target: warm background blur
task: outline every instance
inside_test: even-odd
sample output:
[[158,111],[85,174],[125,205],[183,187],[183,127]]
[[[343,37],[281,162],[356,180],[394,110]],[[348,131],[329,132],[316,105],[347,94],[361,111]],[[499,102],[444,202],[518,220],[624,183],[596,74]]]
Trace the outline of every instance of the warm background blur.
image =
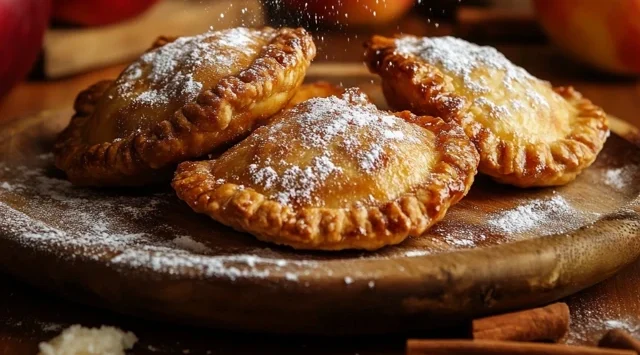
[[[138,56],[159,35],[180,36],[237,26],[288,25],[292,26],[303,25],[314,32],[319,50],[317,61],[359,61],[362,53],[361,42],[372,33],[391,35],[399,32],[423,35],[454,35],[479,43],[495,45],[523,44],[540,45],[550,40],[556,50],[571,59],[562,58],[549,64],[580,71],[582,75],[623,77],[630,81],[640,70],[640,0],[333,0],[0,0],[0,115],[0,119],[17,113],[15,106],[24,111],[25,102],[15,101],[33,100],[33,109],[69,107],[76,92],[100,77],[115,77],[125,63]],[[68,81],[72,83],[64,86],[69,92],[52,93],[48,91],[52,83]],[[16,85],[29,74],[29,85]],[[536,54],[524,50],[519,56]],[[87,75],[99,71],[99,75]]]

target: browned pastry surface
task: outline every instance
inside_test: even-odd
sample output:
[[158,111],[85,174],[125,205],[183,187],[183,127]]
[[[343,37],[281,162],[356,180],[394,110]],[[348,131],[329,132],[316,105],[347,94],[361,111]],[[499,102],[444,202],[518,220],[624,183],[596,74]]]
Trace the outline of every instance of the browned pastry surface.
[[87,185],[140,185],[152,182],[167,181],[175,164],[188,159],[202,156],[245,136],[260,123],[280,110],[287,104],[303,80],[307,68],[315,55],[315,48],[311,36],[303,29],[258,29],[236,28],[172,40],[161,37],[150,50],[124,70],[117,80],[100,82],[79,94],[75,106],[76,113],[67,129],[60,136],[55,147],[56,165],[66,172],[72,183]]
[[537,79],[523,69],[513,64],[494,48],[478,46],[453,37],[420,38],[411,36],[392,38],[375,36],[366,44],[369,69],[382,77],[385,97],[394,108],[411,110],[417,114],[433,115],[461,125],[480,153],[479,172],[492,176],[497,181],[522,187],[560,185],[570,182],[583,170],[592,164],[609,134],[605,113],[571,88],[553,88],[548,82]]
[[473,145],[458,126],[430,116],[416,116],[406,111],[394,114],[378,110],[359,90],[350,89],[341,97],[317,98],[306,101],[277,115],[271,123],[254,131],[251,135],[215,160],[183,163],[179,167],[172,184],[178,195],[197,212],[206,214],[222,223],[253,234],[259,239],[303,249],[375,249],[400,242],[410,235],[419,236],[432,225],[443,218],[447,210],[467,193],[474,179],[478,162],[478,155]]
[[289,103],[288,102],[287,108],[290,108],[300,103],[315,97],[320,97],[339,96],[344,94],[345,90],[343,87],[335,85],[325,81],[319,81],[315,82],[301,85]]

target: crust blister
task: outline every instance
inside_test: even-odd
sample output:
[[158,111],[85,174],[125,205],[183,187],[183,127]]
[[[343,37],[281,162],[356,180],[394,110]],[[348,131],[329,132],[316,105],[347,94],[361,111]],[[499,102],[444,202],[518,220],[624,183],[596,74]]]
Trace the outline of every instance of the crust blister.
[[[340,207],[326,207],[316,204],[301,205],[293,203],[284,203],[260,191],[259,187],[248,182],[230,182],[215,173],[223,166],[216,166],[228,155],[233,158],[233,164],[238,164],[245,169],[250,163],[238,158],[244,155],[233,155],[246,148],[254,135],[268,136],[268,126],[258,129],[247,139],[231,149],[216,160],[196,162],[186,162],[179,165],[172,184],[179,197],[193,209],[235,229],[251,233],[261,240],[303,249],[339,250],[344,249],[375,249],[388,245],[400,243],[409,235],[418,236],[438,221],[442,219],[449,207],[459,201],[468,191],[473,181],[478,161],[477,153],[463,131],[455,125],[445,123],[442,119],[425,116],[419,117],[406,111],[394,114],[399,118],[417,125],[432,137],[436,160],[431,169],[424,167],[419,183],[390,200],[380,201],[367,205],[346,200]],[[274,123],[287,124],[296,118],[274,118]],[[338,151],[331,151],[333,159],[340,159]]]
[[[221,78],[213,88],[202,91],[195,101],[185,104],[168,119],[153,125],[150,129],[140,130],[109,142],[97,144],[87,144],[83,136],[83,131],[91,118],[101,97],[112,82],[101,82],[80,93],[75,104],[76,112],[70,124],[60,136],[55,146],[56,165],[65,172],[73,183],[83,185],[140,185],[168,180],[175,164],[190,158],[198,158],[225,144],[236,141],[245,136],[262,120],[272,115],[284,107],[302,82],[307,68],[315,55],[315,47],[310,35],[303,29],[285,29],[274,30],[266,28],[275,33],[273,38],[254,62],[234,76]],[[161,38],[154,43],[153,49],[169,43],[171,39]]]
[[[408,109],[418,114],[430,114],[461,125],[479,150],[481,159],[479,167],[480,172],[489,175],[497,181],[522,187],[562,185],[572,181],[582,170],[591,165],[602,148],[609,133],[606,114],[572,88],[554,88],[553,90],[569,102],[575,111],[569,122],[570,128],[564,136],[549,142],[518,140],[502,136],[475,120],[469,112],[471,103],[463,96],[457,93],[451,78],[435,66],[414,55],[398,52],[395,39],[375,36],[367,44],[367,62],[371,71],[380,75],[383,80],[383,91],[390,105],[397,109]],[[519,134],[526,135],[528,127],[523,126]]]

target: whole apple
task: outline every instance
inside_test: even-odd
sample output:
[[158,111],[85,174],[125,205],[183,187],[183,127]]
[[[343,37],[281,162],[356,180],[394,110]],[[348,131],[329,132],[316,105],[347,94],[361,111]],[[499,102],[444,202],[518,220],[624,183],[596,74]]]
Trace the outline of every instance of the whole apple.
[[51,11],[51,0],[0,0],[0,97],[4,96],[15,84],[24,78],[31,68],[40,51],[44,34],[49,22]]
[[562,49],[576,59],[603,70],[619,74],[640,74],[640,0],[534,0],[534,5],[541,23],[550,38]]
[[116,23],[136,16],[142,13],[155,4],[159,0],[53,0],[53,16],[55,20],[66,23],[87,26],[101,26]]
[[297,10],[302,16],[306,16],[315,21],[333,25],[365,25],[380,24],[393,21],[399,18],[414,6],[414,0],[283,0],[283,3],[290,8]]

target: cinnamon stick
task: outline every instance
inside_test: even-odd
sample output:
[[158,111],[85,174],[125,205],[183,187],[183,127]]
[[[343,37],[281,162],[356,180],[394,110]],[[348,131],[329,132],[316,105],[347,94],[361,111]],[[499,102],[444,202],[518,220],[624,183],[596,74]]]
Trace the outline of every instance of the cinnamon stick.
[[633,337],[625,331],[620,329],[612,329],[607,332],[603,337],[598,344],[598,346],[606,348],[623,349],[635,350],[636,352],[640,352],[640,341]]
[[552,341],[557,341],[562,338],[569,328],[569,320],[570,316],[568,306],[564,303],[555,303],[544,307],[478,319],[472,322],[473,339],[482,340],[503,340],[527,342],[528,341],[539,341],[543,340]]
[[508,354],[517,355],[521,354],[532,355],[637,355],[637,352],[630,350],[609,349],[592,347],[563,345],[559,344],[502,341],[484,340],[409,340],[407,343],[407,355],[481,355],[503,355]]

